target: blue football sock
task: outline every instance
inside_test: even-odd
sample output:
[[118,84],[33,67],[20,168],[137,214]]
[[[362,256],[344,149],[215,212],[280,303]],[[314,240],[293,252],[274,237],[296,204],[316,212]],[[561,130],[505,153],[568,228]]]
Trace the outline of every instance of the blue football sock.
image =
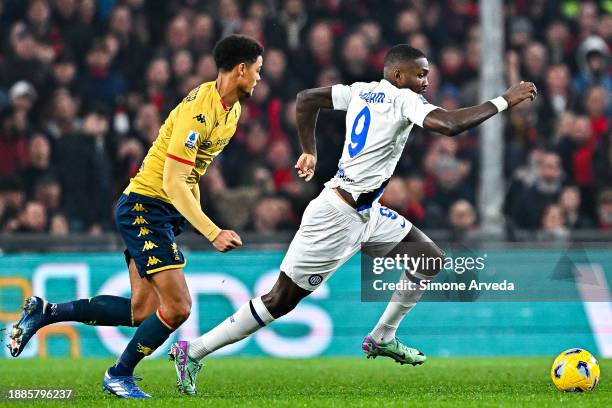
[[149,355],[165,342],[174,330],[170,328],[161,321],[157,313],[154,313],[141,323],[133,337],[120,357],[115,365],[109,369],[110,374],[116,376],[129,376],[133,375],[134,369],[139,362],[146,356]]
[[65,321],[77,321],[92,325],[103,326],[133,326],[130,298],[106,295],[102,295],[87,299],[82,299],[64,303],[52,303],[48,304],[45,312],[48,324]]

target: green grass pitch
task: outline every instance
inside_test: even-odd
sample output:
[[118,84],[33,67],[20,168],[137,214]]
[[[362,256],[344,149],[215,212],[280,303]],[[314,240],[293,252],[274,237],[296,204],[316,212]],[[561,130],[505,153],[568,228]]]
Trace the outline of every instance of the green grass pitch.
[[[299,360],[231,357],[207,360],[199,380],[200,395],[193,397],[179,396],[174,385],[174,369],[170,362],[160,359],[143,361],[136,372],[145,378],[139,385],[156,398],[146,402],[146,406],[163,407],[212,406],[216,407],[271,406],[297,407],[308,406],[353,406],[376,407],[384,406],[435,407],[557,407],[561,405],[580,407],[609,407],[612,400],[612,387],[608,377],[612,369],[612,360],[601,360],[602,380],[595,391],[588,393],[562,393],[553,388],[549,375],[551,358],[432,358],[420,367],[402,366],[385,359],[367,360],[363,358],[322,358]],[[0,358],[0,386],[5,394],[7,388],[74,388],[76,397],[70,402],[61,405],[106,406],[144,404],[140,401],[122,401],[101,391],[101,382],[104,371],[114,360],[108,359],[78,359],[55,358],[46,360],[34,359],[12,360]],[[59,404],[47,401],[11,402],[2,398],[0,406],[46,406]]]

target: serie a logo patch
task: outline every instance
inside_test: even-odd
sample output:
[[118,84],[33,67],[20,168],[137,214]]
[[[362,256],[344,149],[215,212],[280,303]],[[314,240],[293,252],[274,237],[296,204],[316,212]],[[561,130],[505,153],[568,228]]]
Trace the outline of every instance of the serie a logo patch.
[[185,146],[188,148],[192,149],[196,147],[198,138],[199,138],[199,133],[192,130],[191,130],[187,136],[186,140],[185,141]]

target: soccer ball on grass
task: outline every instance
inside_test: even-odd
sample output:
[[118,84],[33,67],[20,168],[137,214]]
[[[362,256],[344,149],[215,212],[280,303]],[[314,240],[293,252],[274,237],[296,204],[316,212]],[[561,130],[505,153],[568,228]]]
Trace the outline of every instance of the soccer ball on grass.
[[574,392],[584,392],[593,390],[599,381],[600,375],[600,368],[598,362],[588,351],[578,348],[566,350],[557,356],[553,363],[551,370],[551,377],[554,384],[559,391]]

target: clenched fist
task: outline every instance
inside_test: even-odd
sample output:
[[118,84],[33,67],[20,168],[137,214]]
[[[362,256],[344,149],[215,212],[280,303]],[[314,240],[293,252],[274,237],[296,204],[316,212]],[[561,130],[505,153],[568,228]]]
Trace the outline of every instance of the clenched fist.
[[315,172],[316,162],[317,161],[316,156],[311,154],[303,153],[298,159],[294,167],[298,170],[298,175],[300,178],[304,178],[306,182],[310,181],[313,177]]
[[508,108],[511,108],[525,100],[529,99],[533,101],[537,95],[537,89],[534,83],[530,82],[522,82],[509,88],[503,95],[504,99],[508,102]]
[[212,245],[220,252],[226,252],[236,248],[237,247],[243,245],[240,237],[235,231],[231,230],[222,230],[216,238],[212,241]]

